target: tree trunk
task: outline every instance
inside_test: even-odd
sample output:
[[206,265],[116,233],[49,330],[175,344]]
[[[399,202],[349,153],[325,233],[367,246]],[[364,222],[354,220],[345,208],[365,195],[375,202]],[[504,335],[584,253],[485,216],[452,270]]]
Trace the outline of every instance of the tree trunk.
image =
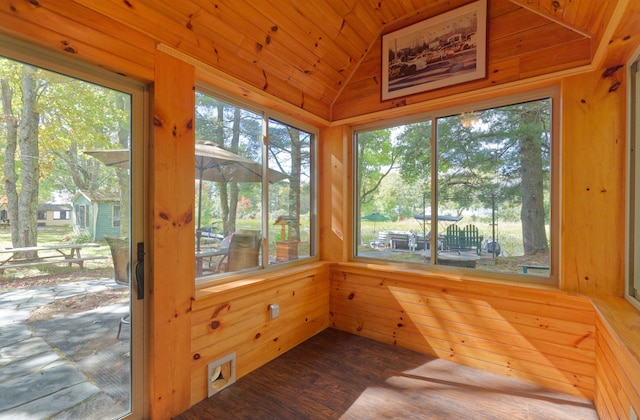
[[295,218],[296,223],[291,226],[290,237],[291,240],[299,240],[300,238],[299,230],[300,222],[300,185],[302,160],[300,138],[300,130],[290,127],[289,126],[288,130],[291,141],[291,170],[289,196],[289,215]]
[[[229,182],[227,184],[229,192],[228,195],[228,214],[227,225],[229,233],[230,234],[236,231],[236,223],[239,192],[238,182]],[[232,135],[230,147],[230,151],[237,154],[239,149],[240,135],[241,111],[240,107],[234,107],[234,115],[232,129]]]
[[[522,225],[524,254],[531,255],[540,252],[548,252],[549,248],[545,228],[543,192],[542,147],[539,137],[541,130],[524,130],[520,140],[521,177],[522,181],[521,187],[522,199],[521,217]],[[529,127],[541,124],[537,110],[533,109],[525,109],[522,114],[523,125]]]
[[13,91],[10,87],[6,79],[0,80],[2,91],[2,99],[4,118],[6,122],[7,132],[5,153],[4,160],[4,180],[5,192],[7,196],[7,213],[10,224],[11,237],[13,247],[17,246],[19,234],[18,225],[18,220],[19,214],[17,186],[18,178],[15,168],[17,146],[18,126],[18,119],[13,113],[12,107]]
[[[222,215],[223,233],[225,237],[236,231],[236,224],[237,206],[239,191],[237,183],[233,182],[224,182],[219,182],[220,203]],[[232,152],[237,153],[238,149],[240,133],[240,108],[235,107],[231,143],[228,147],[224,142],[224,105],[220,104],[217,107],[218,124],[216,126],[216,133],[217,143],[222,147],[226,148]]]
[[[4,172],[5,191],[7,195],[8,216],[10,221],[11,234],[13,247],[37,246],[37,216],[39,172],[38,129],[38,115],[35,111],[37,83],[33,76],[36,70],[33,66],[23,65],[22,70],[22,107],[20,120],[13,113],[13,93],[6,79],[1,80],[3,109],[7,123],[7,143],[5,151]],[[16,160],[19,151],[21,163],[21,183],[19,188],[19,177],[16,170]],[[37,252],[29,252],[16,255],[17,258],[37,258]]]
[[[39,165],[38,132],[39,116],[35,110],[37,97],[37,84],[34,76],[35,68],[24,64],[22,79],[22,100],[23,104],[22,115],[18,128],[18,143],[20,150],[22,183],[18,201],[20,212],[18,219],[18,246],[37,246],[37,216],[39,177]],[[37,252],[30,255],[25,257],[37,257]]]

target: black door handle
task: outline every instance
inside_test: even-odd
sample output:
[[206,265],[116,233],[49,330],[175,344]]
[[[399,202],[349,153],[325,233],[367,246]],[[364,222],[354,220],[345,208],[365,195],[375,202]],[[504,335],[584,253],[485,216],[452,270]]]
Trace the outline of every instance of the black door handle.
[[136,281],[137,287],[137,299],[140,300],[144,298],[144,243],[141,242],[137,244],[137,260],[135,268]]

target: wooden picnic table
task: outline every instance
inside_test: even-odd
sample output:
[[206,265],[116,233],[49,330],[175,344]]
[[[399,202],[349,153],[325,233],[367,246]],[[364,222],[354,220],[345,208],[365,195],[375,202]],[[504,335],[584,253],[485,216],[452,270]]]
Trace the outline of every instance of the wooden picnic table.
[[[80,268],[83,268],[83,263],[88,260],[102,259],[107,257],[101,256],[82,257],[81,252],[82,248],[95,247],[100,247],[101,245],[97,243],[82,243],[78,244],[69,244],[47,245],[27,247],[9,248],[0,250],[0,274],[4,273],[4,270],[8,268],[20,268],[61,263],[68,263],[70,267],[74,263],[78,264]],[[35,252],[53,251],[53,255],[45,255],[34,258],[23,258],[15,255],[20,253]]]

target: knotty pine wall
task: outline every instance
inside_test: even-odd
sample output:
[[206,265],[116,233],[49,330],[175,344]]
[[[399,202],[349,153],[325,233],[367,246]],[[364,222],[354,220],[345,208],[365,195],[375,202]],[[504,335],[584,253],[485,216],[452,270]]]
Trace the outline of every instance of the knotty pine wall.
[[374,269],[360,265],[344,263],[331,268],[331,321],[333,327],[356,334],[496,373],[519,378],[554,389],[592,399],[594,394],[595,348],[595,316],[593,307],[587,297],[535,287],[518,287],[416,272],[409,272],[380,267]]
[[596,312],[596,375],[595,404],[600,417],[604,419],[611,419],[615,418],[624,419],[630,417],[630,405],[635,408],[636,413],[640,413],[640,367],[638,361],[640,357],[639,339],[640,331],[640,318],[636,309],[623,299],[618,297],[592,297]]
[[[561,152],[559,168],[561,213],[560,264],[560,290],[542,290],[535,287],[487,283],[471,278],[399,271],[383,266],[348,263],[347,259],[332,268],[331,301],[332,323],[334,327],[500,373],[511,375],[567,392],[594,398],[598,411],[603,418],[627,417],[632,404],[640,412],[640,383],[635,372],[640,371],[640,314],[624,300],[626,175],[627,103],[625,65],[640,42],[634,19],[626,19],[612,37],[600,67],[581,74],[548,80],[561,87]],[[323,139],[336,144],[324,147],[331,152],[333,161],[350,162],[351,138],[343,134],[347,129],[336,126],[322,131]],[[335,257],[351,245],[334,230],[327,230],[322,245]],[[336,209],[343,208],[342,202],[352,194],[349,184],[341,190],[331,189],[338,199],[324,205]],[[430,106],[443,106],[439,101],[426,101],[419,105],[407,104],[406,112],[428,111]],[[600,303],[596,317],[591,298],[611,296]],[[630,4],[626,17],[640,15],[639,5]],[[502,94],[518,93],[523,85],[502,90]],[[382,118],[384,114],[380,112],[371,115],[366,123]],[[453,105],[458,105],[465,95],[457,95]],[[402,107],[386,112],[399,116]],[[372,103],[380,102],[370,94],[366,99]],[[354,123],[349,117],[344,125]],[[484,99],[479,95],[468,100]],[[348,232],[352,226],[342,226]]]
[[[286,270],[273,275],[258,277],[239,285],[221,285],[199,290],[192,308],[191,345],[191,404],[196,403],[207,397],[207,364],[231,353],[236,352],[237,378],[241,377],[254,370],[329,326],[329,272],[326,263],[314,263],[304,267]],[[281,316],[271,321],[268,308],[269,304],[279,304]]]

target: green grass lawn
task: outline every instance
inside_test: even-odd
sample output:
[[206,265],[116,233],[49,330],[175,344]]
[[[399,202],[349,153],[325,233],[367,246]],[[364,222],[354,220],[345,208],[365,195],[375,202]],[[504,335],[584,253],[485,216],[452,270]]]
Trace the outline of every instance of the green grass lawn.
[[[480,270],[497,272],[522,273],[522,265],[549,265],[549,253],[544,253],[528,256],[524,256],[522,240],[521,224],[514,222],[500,222],[496,230],[496,238],[504,252],[494,260],[493,255],[483,253],[476,267]],[[378,233],[385,230],[400,231],[412,231],[421,236],[423,227],[422,221],[411,218],[397,221],[376,222],[374,232],[374,222],[361,221],[361,231],[362,239],[358,247],[358,254],[363,256],[390,261],[396,261],[402,263],[425,263],[425,258],[423,251],[412,252],[404,251],[381,250],[370,247],[369,243],[377,238]],[[457,224],[463,226],[470,224],[474,224],[485,239],[491,237],[492,229],[490,223],[479,221],[468,221],[464,219]],[[547,270],[530,270],[529,275],[549,275]],[[429,223],[425,230],[429,232]]]

